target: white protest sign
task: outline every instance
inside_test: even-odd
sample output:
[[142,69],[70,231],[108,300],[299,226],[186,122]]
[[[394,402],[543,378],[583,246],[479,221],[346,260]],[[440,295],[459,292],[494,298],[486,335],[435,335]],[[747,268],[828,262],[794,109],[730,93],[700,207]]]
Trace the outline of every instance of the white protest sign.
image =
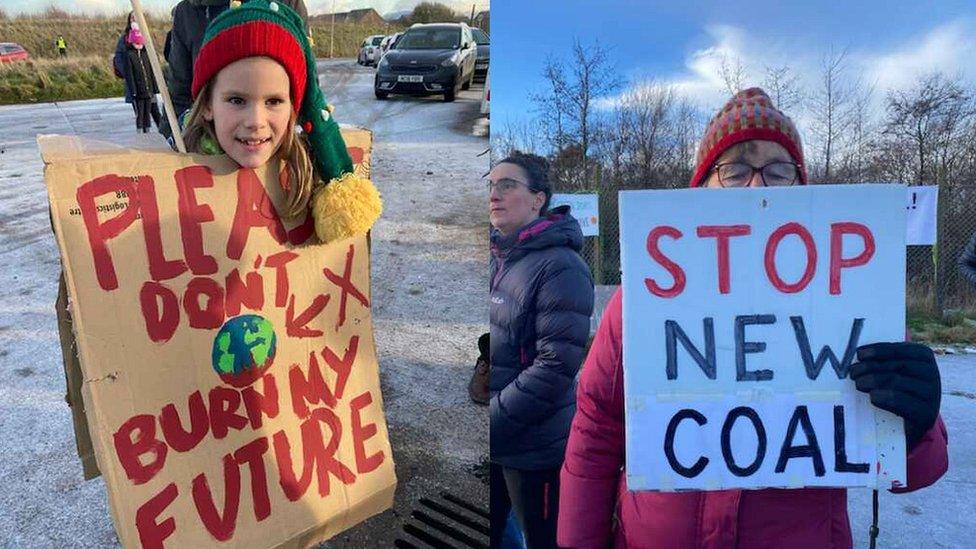
[[599,215],[598,194],[566,194],[554,193],[551,198],[550,207],[553,208],[562,205],[570,205],[570,213],[579,223],[582,230],[583,236],[597,236],[599,233]]
[[937,240],[937,218],[938,186],[912,186],[906,188],[907,232],[907,245],[935,245]]
[[893,185],[841,185],[754,189],[626,191],[620,193],[627,482],[630,490],[664,490],[823,486],[844,487],[888,487],[905,483],[905,442],[902,419],[874,407],[846,376],[857,347],[872,342],[905,339],[905,216],[890,213],[903,211],[904,187]]

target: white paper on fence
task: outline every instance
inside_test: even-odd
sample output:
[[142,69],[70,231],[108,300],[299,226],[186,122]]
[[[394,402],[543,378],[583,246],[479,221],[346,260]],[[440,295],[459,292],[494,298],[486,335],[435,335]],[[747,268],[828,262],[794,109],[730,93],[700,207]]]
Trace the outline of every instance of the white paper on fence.
[[554,193],[551,198],[550,204],[550,208],[562,205],[570,205],[570,213],[579,223],[582,230],[583,236],[595,236],[599,235],[599,203],[597,194],[568,194]]
[[[826,345],[842,360],[856,318],[864,318],[857,345],[880,341],[902,341],[905,333],[905,215],[891,215],[903,211],[904,187],[895,185],[827,185],[810,187],[716,190],[694,189],[621,192],[619,201],[623,300],[623,341],[626,429],[626,475],[630,490],[664,490],[819,486],[887,488],[905,483],[905,448],[903,422],[899,417],[873,407],[848,378],[840,379],[828,361],[814,381],[807,378],[792,317],[802,317],[814,359]],[[798,222],[809,230],[818,253],[814,275],[804,290],[783,294],[770,283],[763,263],[767,240],[774,230],[788,222]],[[720,431],[727,411],[737,406],[754,407],[767,433],[767,451],[756,473],[744,477],[731,474],[720,451]],[[876,250],[867,264],[840,270],[840,295],[829,293],[830,232],[833,222],[858,222],[871,229]],[[821,450],[825,472],[817,477],[811,458],[790,458],[781,473],[775,471],[786,427],[798,406],[806,406]],[[690,342],[705,354],[703,318],[713,318],[716,379],[709,379],[680,342],[676,346],[676,379],[669,380],[666,373],[665,320],[673,320],[686,332]],[[775,323],[746,326],[744,340],[767,343],[764,351],[745,354],[747,370],[773,370],[771,381],[736,381],[734,322],[737,315],[775,315]],[[649,277],[665,288],[672,285],[672,275],[648,254],[648,236],[652,228],[667,225],[679,229],[682,237],[659,239],[659,251],[683,268],[687,282],[683,293],[668,299],[651,294],[644,281]],[[675,473],[664,452],[664,433],[676,409],[697,409],[709,420],[702,428],[689,419],[679,424],[674,440],[675,458],[686,467],[703,455],[711,461],[693,479]],[[750,224],[752,234],[729,238],[729,293],[719,292],[716,238],[698,238],[697,226]],[[775,251],[775,267],[781,279],[792,284],[803,278],[808,258],[799,236],[786,236]],[[748,466],[756,456],[757,436],[747,420],[740,418],[731,429],[730,445],[734,463]],[[833,406],[844,406],[847,462],[869,464],[867,473],[835,472]],[[855,235],[842,236],[843,257],[852,258],[864,250],[863,239]],[[792,445],[807,444],[803,430],[798,430]]]
[[907,235],[907,245],[935,245],[937,240],[937,220],[938,186],[914,186],[906,187]]

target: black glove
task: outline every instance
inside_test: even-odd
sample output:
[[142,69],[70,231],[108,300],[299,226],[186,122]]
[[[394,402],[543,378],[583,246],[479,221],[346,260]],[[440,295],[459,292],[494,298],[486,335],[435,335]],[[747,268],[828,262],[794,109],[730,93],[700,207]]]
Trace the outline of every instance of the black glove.
[[855,383],[858,390],[869,394],[873,405],[904,418],[907,446],[910,451],[934,424],[939,413],[941,397],[941,380],[933,351],[928,347],[919,343],[900,342],[896,343],[878,343],[862,346],[857,349],[857,361],[850,370],[850,377]]

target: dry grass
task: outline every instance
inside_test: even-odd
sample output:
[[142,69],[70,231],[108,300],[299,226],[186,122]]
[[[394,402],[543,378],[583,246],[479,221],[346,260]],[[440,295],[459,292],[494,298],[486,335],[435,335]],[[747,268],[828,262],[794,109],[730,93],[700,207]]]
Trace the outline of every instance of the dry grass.
[[11,104],[70,100],[121,96],[124,92],[122,80],[114,76],[110,57],[87,56],[63,60],[57,59],[35,59],[28,62],[0,65],[0,104]]
[[[19,16],[11,17],[0,9],[0,35],[3,41],[17,42],[28,51],[32,59],[30,63],[16,63],[0,67],[0,104],[8,104],[97,98],[121,96],[124,92],[123,81],[115,77],[111,64],[118,38],[124,27],[125,14],[110,17],[102,16],[73,15],[52,7],[40,16]],[[333,48],[333,57],[357,57],[359,45],[366,36],[396,32],[404,29],[397,25],[372,26],[353,24],[336,24]],[[329,57],[332,25],[327,21],[314,20],[310,26],[314,42],[313,50],[316,57]],[[161,56],[166,34],[171,22],[168,14],[148,15],[148,22],[153,31],[153,41]],[[60,59],[55,44],[58,34],[63,36],[67,45],[68,60]]]

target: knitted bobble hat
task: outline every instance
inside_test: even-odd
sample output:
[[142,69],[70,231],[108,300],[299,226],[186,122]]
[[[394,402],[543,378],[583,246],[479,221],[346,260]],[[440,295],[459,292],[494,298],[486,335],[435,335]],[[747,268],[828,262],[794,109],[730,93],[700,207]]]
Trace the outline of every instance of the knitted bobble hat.
[[369,180],[355,176],[353,165],[337,123],[331,115],[332,109],[318,86],[317,67],[301,17],[286,5],[264,0],[252,0],[244,4],[236,1],[209,24],[205,32],[202,45],[194,64],[191,92],[194,101],[205,84],[209,82],[226,66],[241,59],[260,56],[274,59],[283,67],[289,77],[292,106],[297,115],[297,121],[307,139],[308,148],[318,175],[326,184],[313,192],[311,210],[319,239],[326,243],[366,233],[382,212],[380,194]]
[[793,122],[783,113],[775,108],[769,96],[760,88],[751,88],[739,92],[732,97],[707,125],[698,150],[696,168],[690,183],[690,187],[697,187],[702,183],[712,166],[725,151],[737,143],[753,140],[766,140],[775,142],[783,146],[799,166],[799,175],[800,183],[806,184],[807,176],[800,137]]

